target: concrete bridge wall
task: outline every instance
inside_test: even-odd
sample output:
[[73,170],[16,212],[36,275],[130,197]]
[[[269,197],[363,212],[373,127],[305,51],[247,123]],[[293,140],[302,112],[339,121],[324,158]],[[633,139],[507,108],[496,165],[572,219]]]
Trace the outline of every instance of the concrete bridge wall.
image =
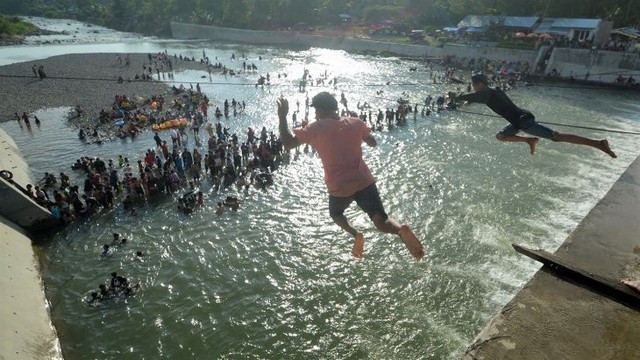
[[22,227],[30,227],[39,220],[50,220],[51,216],[47,210],[40,207],[20,191],[17,186],[25,187],[27,183],[32,183],[31,173],[27,164],[21,156],[15,142],[0,128],[0,170],[9,170],[13,175],[10,182],[0,177],[0,266],[3,270],[0,280],[0,336],[0,359],[30,360],[35,359],[62,359],[61,350],[56,332],[51,323],[48,300],[46,300],[38,262],[29,236]]

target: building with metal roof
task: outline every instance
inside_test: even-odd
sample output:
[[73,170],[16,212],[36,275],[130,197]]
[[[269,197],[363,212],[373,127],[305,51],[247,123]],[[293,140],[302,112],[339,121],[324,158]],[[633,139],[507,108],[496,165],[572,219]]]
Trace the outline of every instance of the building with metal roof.
[[636,39],[640,38],[640,30],[636,28],[632,27],[623,27],[625,28],[621,28],[613,29],[611,33],[614,34],[623,36],[632,39]]
[[599,19],[565,18],[544,18],[534,32],[539,34],[546,33],[564,36],[571,40],[580,42],[585,41],[589,41],[602,44],[607,40],[611,33],[612,27],[612,22]]
[[496,25],[507,28],[520,31],[532,31],[539,21],[539,17],[535,16],[530,17],[508,16],[471,15],[468,15],[458,23],[458,27],[465,28],[483,28],[485,29],[492,25]]
[[603,20],[596,19],[550,18],[544,18],[535,31],[537,33],[548,33],[568,36],[572,30],[585,31],[596,31],[600,26]]
[[466,15],[455,27],[445,28],[449,31],[466,31],[467,33],[486,32],[489,27],[496,26],[508,31],[527,33],[548,34],[560,36],[564,36],[571,41],[580,42],[592,42],[596,44],[601,44],[607,41],[611,34],[612,26],[612,22],[599,19],[569,18],[543,18],[535,16],[525,17],[517,16]]

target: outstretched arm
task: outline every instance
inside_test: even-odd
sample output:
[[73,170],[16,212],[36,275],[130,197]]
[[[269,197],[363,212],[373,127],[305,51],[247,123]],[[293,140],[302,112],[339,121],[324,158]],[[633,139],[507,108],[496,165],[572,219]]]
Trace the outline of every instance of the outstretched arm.
[[280,138],[286,150],[288,150],[297,146],[300,144],[299,140],[289,131],[286,117],[289,109],[288,100],[284,98],[281,98],[277,100],[279,122],[279,128]]
[[363,138],[363,140],[367,145],[371,147],[375,147],[377,144],[377,142],[375,138],[370,134]]
[[456,101],[469,103],[473,103],[473,102],[486,104],[489,99],[490,92],[485,90],[480,91],[476,91],[471,93],[454,95],[453,99]]
[[469,104],[469,102],[465,99],[463,97],[464,94],[460,93],[450,92],[448,94],[450,101],[456,103],[461,106],[464,106]]

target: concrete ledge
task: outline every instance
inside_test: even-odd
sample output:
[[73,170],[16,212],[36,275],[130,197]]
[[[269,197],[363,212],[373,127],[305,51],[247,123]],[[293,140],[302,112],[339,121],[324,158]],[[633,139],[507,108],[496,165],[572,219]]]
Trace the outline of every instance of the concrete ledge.
[[28,184],[32,182],[32,175],[28,166],[28,165],[21,156],[18,148],[15,142],[4,130],[0,128],[0,155],[0,170],[7,170],[12,172],[14,181],[24,187]]
[[6,180],[0,176],[0,214],[6,217],[18,225],[25,229],[32,230],[38,230],[45,229],[55,224],[55,222],[50,212],[38,204],[23,192],[27,184],[32,184],[32,177],[28,165],[21,156],[18,148],[13,139],[0,128],[0,170],[6,170],[11,172],[12,176],[12,180]]
[[[524,287],[482,331],[464,355],[464,359],[554,359],[572,360],[595,359],[640,359],[640,347],[637,340],[640,336],[640,312],[591,291],[577,284],[564,281],[543,269],[537,273]],[[640,279],[640,172],[640,156],[630,166],[601,201],[588,214],[555,254],[592,273],[615,279],[627,277]],[[531,261],[523,256],[522,261]]]
[[31,241],[21,229],[14,225],[4,217],[0,216],[0,266],[3,270],[0,279],[0,317],[2,321],[0,325],[0,359],[14,359],[18,360],[37,359],[62,359],[60,347],[55,331],[51,323],[42,283],[39,273],[39,267],[32,248]]
[[16,187],[16,185],[9,182],[4,179],[0,178],[0,197],[2,200],[0,203],[0,214],[5,216],[16,224],[25,229],[35,231],[49,228],[56,223],[51,214],[46,208],[42,207]]
[[554,68],[564,77],[569,77],[571,73],[578,79],[583,80],[588,73],[589,75],[588,80],[599,82],[611,83],[615,83],[618,76],[621,74],[626,77],[632,74],[636,74],[640,68],[640,54],[636,53],[605,51],[593,51],[586,49],[554,48],[545,71],[548,75]]

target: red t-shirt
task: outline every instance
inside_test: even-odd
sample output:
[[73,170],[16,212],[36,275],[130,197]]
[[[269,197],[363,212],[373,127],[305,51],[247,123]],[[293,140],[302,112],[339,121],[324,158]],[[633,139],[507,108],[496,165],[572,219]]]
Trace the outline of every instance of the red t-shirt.
[[363,121],[357,118],[342,117],[338,120],[334,119],[326,119],[318,120],[303,128],[294,130],[295,135],[301,143],[308,143],[316,149],[323,163],[325,183],[330,194],[339,197],[348,197],[376,182],[362,157],[362,140],[369,135],[369,129]]

